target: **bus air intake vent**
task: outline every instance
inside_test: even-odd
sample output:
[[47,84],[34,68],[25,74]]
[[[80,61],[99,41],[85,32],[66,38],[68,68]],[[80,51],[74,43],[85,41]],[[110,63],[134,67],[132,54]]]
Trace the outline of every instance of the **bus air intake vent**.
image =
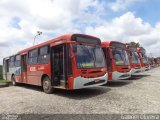
[[103,71],[91,71],[93,72],[89,72],[92,73],[99,73]]
[[82,73],[85,74],[87,73],[87,70],[81,70]]
[[83,85],[86,86],[97,84],[105,82],[105,80],[96,80],[94,81],[89,82],[85,84]]
[[126,68],[121,68],[124,69],[128,69],[128,67]]

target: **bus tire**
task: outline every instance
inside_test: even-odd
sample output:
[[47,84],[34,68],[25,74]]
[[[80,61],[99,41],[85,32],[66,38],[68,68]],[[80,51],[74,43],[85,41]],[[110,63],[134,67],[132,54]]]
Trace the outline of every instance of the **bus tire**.
[[53,88],[51,84],[51,82],[49,78],[50,77],[44,77],[43,80],[42,84],[43,90],[45,93],[49,94],[53,93],[54,89],[53,91]]
[[17,86],[17,83],[15,79],[15,75],[12,75],[11,81],[13,86]]

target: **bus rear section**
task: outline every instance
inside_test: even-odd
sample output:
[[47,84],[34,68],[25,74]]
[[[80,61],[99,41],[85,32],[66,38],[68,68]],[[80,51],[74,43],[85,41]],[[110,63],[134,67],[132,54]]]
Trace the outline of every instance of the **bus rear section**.
[[9,57],[7,57],[3,59],[3,69],[2,67],[3,71],[2,69],[3,73],[3,79],[8,80],[6,79],[10,80],[11,76],[9,70],[9,62],[10,64],[9,59],[10,61]]
[[142,72],[146,71],[150,69],[150,66],[148,61],[148,57],[146,55],[146,50],[142,47],[138,47],[137,50],[138,55],[139,55],[141,66],[141,70]]
[[[10,79],[13,83],[24,83],[34,85],[42,86],[45,93],[52,93],[55,88],[70,90],[77,89],[92,87],[102,85],[107,83],[108,76],[105,61],[103,52],[101,48],[101,43],[100,39],[92,36],[80,34],[72,34],[70,35],[64,35],[54,39],[45,42],[23,50],[18,53],[20,60],[20,64],[16,66],[16,56],[14,56],[13,66],[11,67],[15,70],[8,72],[12,75],[6,79]],[[8,58],[11,59],[11,57]],[[9,68],[10,70],[10,65]]]
[[128,54],[131,68],[131,75],[137,75],[141,74],[142,70],[141,72],[141,69],[140,59],[137,52],[137,47],[133,45],[129,44],[126,44]]
[[125,44],[121,43],[122,42],[112,41],[108,41],[106,42],[102,42],[102,48],[105,55],[107,66],[108,73],[109,77],[108,80],[114,80],[127,79],[131,77],[131,68],[129,62],[128,55],[127,53]]

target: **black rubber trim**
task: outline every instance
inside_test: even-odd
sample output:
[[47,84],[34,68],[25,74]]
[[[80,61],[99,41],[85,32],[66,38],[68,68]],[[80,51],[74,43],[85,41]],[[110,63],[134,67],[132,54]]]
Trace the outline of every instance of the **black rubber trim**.
[[83,85],[86,86],[97,84],[105,82],[105,80],[101,80],[97,79],[96,80],[89,82]]

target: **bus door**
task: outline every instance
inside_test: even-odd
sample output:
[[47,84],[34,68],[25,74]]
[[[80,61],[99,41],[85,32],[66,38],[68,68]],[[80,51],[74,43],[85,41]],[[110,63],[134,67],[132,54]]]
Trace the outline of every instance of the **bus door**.
[[27,55],[25,55],[27,54],[21,56],[21,82],[26,83],[27,81],[27,62],[26,64],[27,59],[26,61]]
[[110,52],[111,52],[109,48],[101,48],[103,49],[106,60],[107,68],[108,73],[109,77],[108,79],[111,80],[112,78],[112,60]]
[[9,59],[4,60],[6,59],[4,59],[3,63],[4,61],[4,74],[3,72],[5,79],[4,77],[5,80],[10,79],[6,76],[9,76],[7,74],[9,71]]
[[61,87],[65,88],[66,86],[67,75],[66,74],[66,52],[65,48],[66,50],[66,45],[65,44],[61,45],[55,46],[51,48],[52,50],[51,49],[52,53],[51,52],[52,56],[51,58],[52,58],[51,62],[52,66],[52,80],[53,86]]

